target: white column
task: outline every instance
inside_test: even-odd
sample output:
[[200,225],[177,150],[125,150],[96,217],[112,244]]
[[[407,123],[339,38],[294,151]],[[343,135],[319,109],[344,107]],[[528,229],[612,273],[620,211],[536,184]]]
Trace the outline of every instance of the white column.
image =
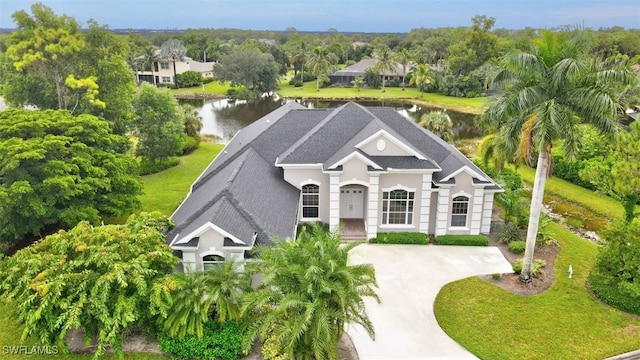
[[428,234],[429,228],[430,208],[431,196],[431,174],[424,174],[422,179],[421,196],[421,203],[419,217],[419,231],[423,233]]
[[470,234],[475,235],[479,234],[481,226],[482,218],[483,213],[482,212],[484,201],[484,187],[475,187],[474,192],[471,213],[471,217]]
[[377,236],[378,221],[379,215],[379,174],[370,174],[369,181],[367,209],[368,214],[367,219],[367,238],[369,239]]
[[494,193],[485,193],[484,198],[483,214],[482,218],[481,233],[489,233],[491,229],[492,212]]
[[340,193],[339,178],[339,174],[330,174],[329,195],[329,225],[331,231],[335,231],[339,228],[340,214]]
[[438,197],[437,211],[436,218],[436,229],[435,234],[436,236],[443,235],[447,234],[447,227],[449,219],[450,188],[441,186],[439,190]]

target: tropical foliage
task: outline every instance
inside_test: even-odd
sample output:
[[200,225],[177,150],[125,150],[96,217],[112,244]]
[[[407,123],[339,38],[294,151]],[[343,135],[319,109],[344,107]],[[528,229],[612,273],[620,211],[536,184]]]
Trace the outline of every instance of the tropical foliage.
[[63,110],[32,111],[19,109],[10,109],[0,112],[0,175],[0,241],[18,241],[25,237],[36,236],[59,227],[69,228],[84,220],[96,224],[105,217],[116,216],[126,216],[139,207],[137,196],[141,193],[141,185],[136,177],[137,169],[133,159],[117,152],[119,149],[128,147],[128,140],[121,136],[112,134],[107,123],[91,115],[84,114],[76,117]]
[[253,90],[261,93],[275,90],[277,86],[279,67],[271,54],[263,53],[255,49],[237,49],[221,57],[215,67],[214,75],[216,79],[225,82],[230,82],[232,86],[241,85],[245,86],[246,90]]
[[171,273],[178,260],[166,244],[163,229],[171,225],[171,221],[157,213],[142,213],[130,217],[124,225],[105,225],[95,227],[84,221],[69,231],[60,231],[0,262],[0,292],[4,300],[15,304],[14,312],[17,319],[24,327],[22,339],[32,334],[44,345],[55,345],[65,348],[65,337],[70,329],[83,328],[89,339],[95,335],[99,344],[95,356],[103,354],[107,345],[111,345],[122,357],[121,349],[123,330],[133,326],[146,326],[152,323],[152,318],[154,314],[167,315],[159,306],[165,302],[171,283],[166,281],[166,276]]
[[331,233],[314,224],[301,230],[296,241],[276,240],[276,246],[264,247],[259,250],[260,261],[257,268],[263,276],[262,286],[256,292],[248,294],[242,313],[251,318],[253,322],[249,328],[249,336],[245,344],[247,350],[251,345],[251,341],[259,334],[263,339],[270,333],[275,334],[275,340],[284,354],[288,354],[291,359],[338,359],[337,346],[344,332],[344,326],[348,323],[361,324],[373,339],[374,327],[366,315],[363,297],[370,297],[379,300],[374,290],[376,285],[374,269],[371,265],[347,265],[348,251],[358,244],[343,245],[337,233]]
[[186,53],[185,47],[181,44],[179,40],[173,38],[169,39],[162,44],[160,50],[160,59],[167,62],[169,61],[173,63],[174,80],[174,84],[175,88],[179,88],[178,78],[176,68],[176,62],[181,61],[184,57]]
[[436,135],[442,139],[447,142],[453,142],[454,137],[453,124],[450,118],[446,112],[442,111],[432,111],[422,115],[420,120],[419,125],[428,130],[432,132]]

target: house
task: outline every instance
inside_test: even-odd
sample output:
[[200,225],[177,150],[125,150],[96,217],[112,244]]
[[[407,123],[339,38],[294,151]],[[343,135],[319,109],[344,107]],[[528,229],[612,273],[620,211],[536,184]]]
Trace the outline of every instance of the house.
[[[376,62],[376,59],[367,58],[360,61],[341,70],[339,70],[329,75],[331,85],[332,84],[351,84],[356,77],[363,77],[366,70],[375,66]],[[387,82],[392,78],[401,78],[403,73],[402,64],[395,63],[395,71],[387,71],[383,74]],[[411,68],[407,67],[406,71],[409,72]]]
[[[154,69],[152,73],[151,69],[138,70],[137,75],[139,80],[154,83],[153,77],[155,76],[155,84],[170,84],[174,83],[174,75],[173,62],[160,60],[153,63]],[[176,74],[181,74],[187,71],[196,71],[201,73],[204,78],[213,78],[213,72],[214,62],[202,62],[196,61],[189,57],[184,56],[182,61],[176,61]],[[160,50],[156,50],[156,55],[160,57]]]
[[360,228],[362,239],[375,237],[378,232],[420,232],[430,234],[476,234],[489,232],[494,193],[502,191],[500,187],[455,148],[391,108],[383,107],[364,107],[352,102],[335,109],[308,109],[297,103],[290,102],[241,130],[192,185],[190,193],[171,217],[177,226],[167,233],[167,242],[181,258],[185,270],[199,270],[218,261],[244,259],[255,245],[270,245],[272,237],[294,238],[298,223],[317,221],[328,223],[331,229],[338,229],[342,221]]

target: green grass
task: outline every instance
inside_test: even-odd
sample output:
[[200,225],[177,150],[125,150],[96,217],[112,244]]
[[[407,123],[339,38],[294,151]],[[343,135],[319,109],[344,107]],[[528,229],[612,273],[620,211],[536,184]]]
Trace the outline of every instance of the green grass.
[[144,194],[140,198],[143,211],[160,211],[167,215],[171,215],[189,191],[191,185],[206,167],[216,156],[223,149],[224,145],[202,143],[198,149],[191,154],[181,157],[179,165],[161,172],[142,177]]
[[[597,251],[597,246],[574,235],[556,224],[551,224],[554,234],[561,247],[561,252],[556,260],[555,267],[556,279],[551,288],[536,296],[521,296],[512,294],[476,277],[464,279],[447,285],[438,294],[435,304],[435,312],[439,323],[446,333],[481,359],[600,359],[640,348],[640,319],[605,306],[592,298],[585,287],[585,279],[593,264]],[[573,268],[573,278],[569,279],[566,273],[570,264]]]
[[[620,202],[612,198],[592,191],[576,185],[572,183],[556,177],[548,178],[545,185],[545,193],[549,193],[569,201],[580,205],[590,210],[595,213],[606,217],[609,219],[617,219],[624,216],[624,211]],[[526,166],[519,166],[517,171],[526,183],[533,184],[535,175],[535,170]],[[640,206],[636,206],[636,211],[640,211]]]
[[[233,88],[237,90],[243,89],[240,86],[236,87],[231,86],[229,82],[223,83],[216,81],[211,82],[204,85],[204,92],[212,94],[225,95],[227,94],[227,90]],[[177,89],[171,91],[177,93],[202,93],[203,91],[202,86],[195,86],[197,87],[183,88]]]

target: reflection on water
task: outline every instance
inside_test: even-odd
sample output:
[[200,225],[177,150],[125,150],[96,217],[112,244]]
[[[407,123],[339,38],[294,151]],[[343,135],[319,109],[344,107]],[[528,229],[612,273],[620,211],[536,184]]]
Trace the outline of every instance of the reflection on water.
[[[192,100],[187,102],[196,107],[203,122],[202,134],[218,136],[226,143],[234,136],[236,132],[286,103],[292,101],[296,101],[309,108],[334,108],[343,105],[346,101],[313,101],[281,99],[275,96],[263,98],[257,101],[231,100],[227,99],[215,100]],[[476,138],[483,135],[482,130],[475,127],[473,120],[475,115],[446,110],[452,120],[456,139],[463,139]],[[429,108],[396,101],[355,101],[363,106],[386,106],[394,108],[403,115],[418,121],[423,114],[436,110],[445,110],[440,108]]]

